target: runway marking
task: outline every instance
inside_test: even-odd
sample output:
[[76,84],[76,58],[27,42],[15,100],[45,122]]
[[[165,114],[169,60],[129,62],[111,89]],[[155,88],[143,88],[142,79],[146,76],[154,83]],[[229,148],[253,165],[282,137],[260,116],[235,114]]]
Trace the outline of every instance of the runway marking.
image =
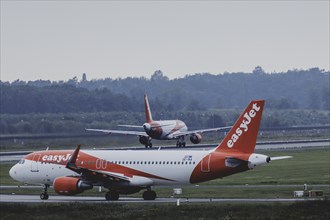
[[152,203],[150,204],[159,203],[175,203],[176,205],[178,199],[180,200],[180,203],[214,203],[212,202],[221,203],[247,203],[280,202],[295,202],[312,201],[316,201],[323,200],[323,198],[262,198],[158,198],[153,201],[146,201],[141,198],[122,197],[117,201],[107,201],[102,197],[80,196],[60,196],[50,195],[49,200],[41,200],[38,195],[18,195],[0,194],[0,202],[13,203],[68,203],[72,202],[87,203],[123,203]]

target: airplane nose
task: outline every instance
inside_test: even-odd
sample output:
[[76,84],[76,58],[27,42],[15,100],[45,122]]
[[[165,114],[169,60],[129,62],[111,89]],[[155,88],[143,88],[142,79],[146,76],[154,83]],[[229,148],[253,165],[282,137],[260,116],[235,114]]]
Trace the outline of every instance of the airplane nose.
[[15,165],[9,170],[9,174],[11,177],[12,178],[15,180],[17,180],[17,172],[16,165]]

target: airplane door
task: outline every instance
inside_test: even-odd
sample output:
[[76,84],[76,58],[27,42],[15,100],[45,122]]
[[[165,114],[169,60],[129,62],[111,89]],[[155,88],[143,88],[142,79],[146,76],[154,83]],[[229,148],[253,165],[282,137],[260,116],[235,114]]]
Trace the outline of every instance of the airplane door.
[[210,162],[211,154],[210,154],[205,157],[203,159],[201,163],[201,172],[210,172]]
[[38,167],[38,162],[41,156],[41,154],[36,154],[33,156],[33,160],[31,164],[31,172],[39,172]]

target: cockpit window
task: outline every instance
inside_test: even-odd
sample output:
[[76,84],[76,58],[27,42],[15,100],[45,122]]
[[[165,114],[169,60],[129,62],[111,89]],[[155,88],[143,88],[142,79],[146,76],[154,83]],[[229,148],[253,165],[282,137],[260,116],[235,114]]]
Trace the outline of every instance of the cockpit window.
[[25,162],[25,161],[26,160],[22,159],[17,163],[22,164],[26,163]]

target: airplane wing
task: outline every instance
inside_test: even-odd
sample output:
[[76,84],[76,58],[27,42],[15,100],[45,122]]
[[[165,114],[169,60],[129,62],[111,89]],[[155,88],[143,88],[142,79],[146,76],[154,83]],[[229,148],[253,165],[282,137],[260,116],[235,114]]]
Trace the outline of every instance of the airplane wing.
[[233,126],[228,126],[224,127],[212,128],[207,129],[191,130],[192,131],[180,132],[176,133],[173,135],[175,139],[176,136],[177,137],[184,136],[197,133],[203,133],[215,131],[218,131],[230,129]]
[[116,126],[122,127],[135,128],[143,128],[143,126],[139,125],[118,125]]
[[100,182],[113,184],[124,185],[130,184],[131,185],[142,185],[140,184],[150,185],[154,183],[151,179],[144,177],[137,176],[129,177],[125,176],[124,174],[112,172],[101,170],[96,170],[88,169],[83,167],[77,166],[76,161],[77,160],[80,149],[80,145],[78,145],[68,162],[66,166],[66,168],[67,168],[81,175],[82,178],[88,181],[90,181],[96,183]]
[[111,134],[119,134],[128,135],[143,136],[148,137],[148,135],[143,131],[144,132],[140,131],[132,131],[116,130],[111,130],[95,129],[85,129],[85,131],[102,132],[102,133]]

